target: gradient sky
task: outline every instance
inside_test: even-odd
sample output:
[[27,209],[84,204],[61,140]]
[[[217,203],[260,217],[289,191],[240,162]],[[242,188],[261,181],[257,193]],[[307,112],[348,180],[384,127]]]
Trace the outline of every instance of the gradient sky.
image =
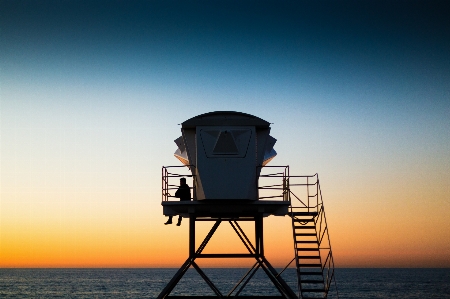
[[[291,174],[319,174],[335,260],[337,267],[450,267],[450,5],[445,1],[135,1],[4,1],[0,3],[1,188],[0,211],[0,267],[179,267],[188,256],[188,227],[186,219],[181,227],[165,226],[161,204],[161,165],[180,165],[173,156],[176,146],[173,140],[180,136],[180,123],[196,115],[212,111],[231,110],[252,114],[271,122],[278,155],[270,165],[290,165]],[[289,217],[270,217],[265,220],[267,257],[275,266],[284,266],[293,256]],[[211,242],[211,251],[239,240],[224,226]],[[245,266],[249,261],[235,260],[227,266]],[[222,261],[203,264],[207,266],[225,266]]]

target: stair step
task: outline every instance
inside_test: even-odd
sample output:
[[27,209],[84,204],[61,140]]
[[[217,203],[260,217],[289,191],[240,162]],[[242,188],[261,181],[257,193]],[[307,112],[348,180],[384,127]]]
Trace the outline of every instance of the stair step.
[[305,271],[304,272],[300,272],[300,275],[305,275],[314,276],[312,275],[318,276],[322,276],[322,272],[321,272]]
[[305,279],[301,280],[301,283],[309,284],[313,283],[314,284],[319,283],[317,284],[322,284],[324,283],[323,280],[308,279]]
[[300,240],[302,241],[298,240],[300,241],[294,241],[297,243],[316,243],[317,245],[318,241],[317,240],[313,241],[306,241]]
[[290,213],[290,215],[295,216],[316,216],[318,213],[315,211],[312,211],[308,212],[294,212]]
[[315,226],[311,226],[302,225],[298,226],[294,226],[294,229],[315,229]]
[[321,257],[319,256],[298,256],[298,258],[303,259],[318,259]]
[[313,218],[303,219],[294,218],[293,221],[295,222],[302,223],[309,222],[313,222],[314,220]]
[[316,236],[316,233],[294,233],[294,236]]
[[303,292],[325,292],[325,290],[323,289],[303,289],[301,290],[303,294]]
[[322,272],[314,271],[299,271],[299,274],[302,275],[318,275],[322,276]]
[[313,263],[315,264],[301,264],[298,266],[303,267],[307,267],[309,268],[314,267],[319,268],[317,267],[322,267],[322,265],[320,264]]

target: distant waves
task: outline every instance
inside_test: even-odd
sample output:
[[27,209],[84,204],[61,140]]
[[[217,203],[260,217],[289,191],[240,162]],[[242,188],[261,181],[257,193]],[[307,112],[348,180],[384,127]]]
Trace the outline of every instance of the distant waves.
[[[156,298],[178,269],[0,269],[0,298]],[[336,277],[339,294],[341,298],[450,298],[450,269],[336,269]],[[215,295],[208,286],[194,270],[190,268],[170,295]],[[248,269],[218,269],[204,268],[204,272],[225,296],[240,278],[246,273]],[[256,274],[244,289],[240,295],[278,295],[279,293],[262,270],[258,270]],[[297,291],[295,269],[287,269],[282,276],[295,292]]]

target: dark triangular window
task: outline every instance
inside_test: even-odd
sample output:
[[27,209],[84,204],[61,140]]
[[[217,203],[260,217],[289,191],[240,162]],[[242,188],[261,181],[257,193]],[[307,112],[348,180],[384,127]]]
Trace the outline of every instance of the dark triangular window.
[[219,136],[216,142],[213,152],[215,154],[226,154],[230,155],[233,154],[237,154],[239,153],[233,137],[230,131],[221,131]]

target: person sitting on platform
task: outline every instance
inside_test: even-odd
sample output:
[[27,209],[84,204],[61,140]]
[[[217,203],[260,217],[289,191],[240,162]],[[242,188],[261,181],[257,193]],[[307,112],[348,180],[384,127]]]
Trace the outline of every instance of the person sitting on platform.
[[[178,189],[175,194],[175,197],[180,198],[180,201],[190,201],[191,199],[190,187],[186,184],[186,179],[184,178],[180,178],[180,185]],[[175,225],[179,226],[181,225],[182,219],[181,215],[179,215],[177,224]],[[172,217],[174,216],[169,216],[169,218],[165,224],[165,225],[170,224],[172,224]]]

